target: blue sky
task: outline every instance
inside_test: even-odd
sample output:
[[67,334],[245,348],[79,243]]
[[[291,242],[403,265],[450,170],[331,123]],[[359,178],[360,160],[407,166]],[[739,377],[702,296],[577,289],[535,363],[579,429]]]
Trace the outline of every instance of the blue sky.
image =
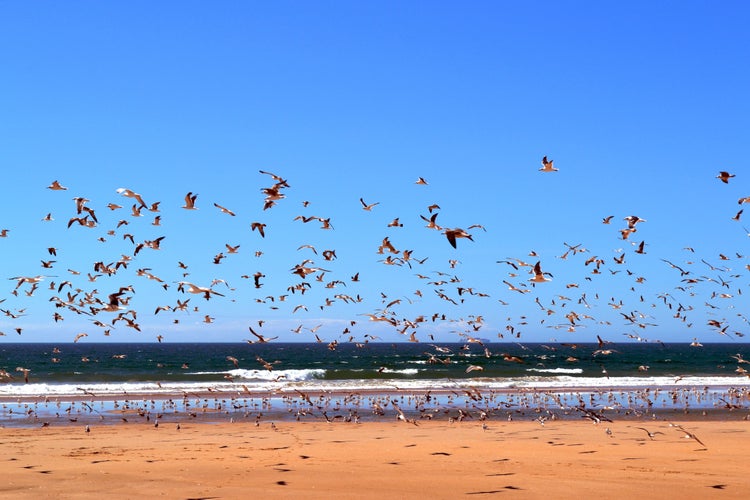
[[[0,2],[0,95],[1,199],[0,277],[8,278],[0,292],[3,341],[70,341],[83,332],[82,341],[236,341],[254,338],[247,328],[280,340],[366,341],[372,336],[391,341],[461,341],[471,337],[512,341],[634,341],[740,341],[749,328],[741,310],[748,281],[748,236],[737,200],[750,194],[742,161],[748,134],[747,4],[739,2],[471,2],[121,2]],[[140,333],[94,302],[79,304],[86,293],[100,300],[130,284],[122,311],[136,311]],[[468,229],[474,241],[460,239],[456,249],[420,218],[436,203],[440,227]],[[76,212],[74,197],[85,197],[98,218],[96,227],[66,226]],[[304,280],[290,271],[306,259],[326,271],[318,282],[311,273],[305,294],[286,290]],[[386,235],[400,253],[412,249],[415,261],[388,266],[377,251]],[[132,200],[115,192],[122,187],[138,192],[148,204],[159,201],[160,212],[131,217]],[[262,169],[288,180],[284,198],[265,211],[262,189],[276,182]],[[124,255],[132,257],[126,269],[88,281],[95,262],[114,263]],[[180,279],[206,286],[220,278],[211,300],[177,291]],[[553,280],[530,286],[529,267],[496,262],[511,259],[540,264]],[[626,241],[619,234],[630,214],[646,219]],[[163,236],[160,250],[135,251],[126,234],[137,243]],[[332,230],[295,220],[296,216],[331,218]],[[190,297],[190,311],[153,311]],[[31,296],[30,286],[9,278],[45,276]],[[73,302],[56,308],[54,298],[81,289]],[[195,211],[180,209],[188,192],[198,193]],[[543,155],[553,159],[558,172],[539,173]],[[212,263],[227,244],[240,246],[239,252]],[[253,221],[267,224],[265,239],[249,228]],[[562,259],[567,243],[588,250]],[[721,169],[737,175],[726,185],[715,178]],[[146,268],[168,286],[136,274]],[[46,189],[54,179],[69,188],[63,192]],[[600,274],[592,274],[591,256],[601,260]],[[245,277],[263,273],[261,289]],[[219,211],[213,202],[235,211],[235,218]],[[323,260],[325,250],[336,250],[336,260]],[[359,198],[379,205],[363,211]],[[503,281],[530,292],[512,292]],[[691,273],[683,276],[664,259]],[[387,227],[396,216],[404,227]],[[645,255],[634,251],[645,240]],[[41,260],[56,260],[48,270]]]

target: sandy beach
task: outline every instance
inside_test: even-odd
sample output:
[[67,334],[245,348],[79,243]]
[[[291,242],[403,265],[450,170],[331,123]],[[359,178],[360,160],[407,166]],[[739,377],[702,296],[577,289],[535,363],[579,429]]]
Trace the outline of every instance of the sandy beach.
[[91,425],[88,433],[81,424],[0,430],[0,442],[5,453],[0,461],[0,497],[5,498],[221,498],[275,497],[320,498],[406,498],[504,495],[520,498],[576,498],[592,494],[599,498],[653,498],[660,495],[670,498],[746,498],[748,485],[746,455],[750,442],[750,422],[742,420],[706,421],[622,421],[594,423],[584,419],[577,421],[462,421],[421,421],[416,425],[399,421],[354,423],[294,422],[181,423],[162,421],[157,428],[152,424]]

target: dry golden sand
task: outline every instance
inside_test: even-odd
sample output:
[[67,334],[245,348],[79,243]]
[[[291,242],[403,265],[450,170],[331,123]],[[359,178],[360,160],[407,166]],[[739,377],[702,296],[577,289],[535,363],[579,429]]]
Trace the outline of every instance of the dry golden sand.
[[[80,426],[10,429],[0,429],[3,456],[0,460],[0,498],[250,498],[254,496],[310,498],[451,498],[455,497],[576,498],[593,495],[597,498],[747,498],[750,476],[747,453],[750,448],[750,423],[746,421],[722,421],[678,422],[706,444],[705,448],[662,420],[644,423],[629,421],[596,424],[586,421],[510,422],[465,422],[420,421],[418,427],[404,422],[361,423],[276,422],[217,424],[183,424],[179,431],[173,423],[92,426],[89,434]],[[652,441],[640,427],[659,432]]]

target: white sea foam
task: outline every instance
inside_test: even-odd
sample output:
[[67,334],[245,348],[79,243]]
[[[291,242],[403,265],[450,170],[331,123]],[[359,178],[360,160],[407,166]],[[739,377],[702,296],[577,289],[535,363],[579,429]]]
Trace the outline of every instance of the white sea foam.
[[561,368],[553,368],[549,369],[545,368],[530,368],[525,371],[534,372],[550,373],[571,374],[578,374],[583,373],[583,369],[579,368]]
[[276,380],[295,381],[301,381],[319,379],[325,376],[326,370],[322,369],[297,369],[275,370],[271,371],[267,370],[257,370],[235,369],[228,372],[231,376],[238,380],[247,381],[272,381]]
[[467,387],[474,387],[484,390],[553,390],[557,392],[598,392],[604,390],[620,390],[652,388],[656,387],[682,389],[704,388],[705,387],[719,389],[731,387],[750,389],[750,379],[737,377],[692,377],[688,376],[678,379],[671,377],[618,377],[614,378],[598,377],[578,377],[562,375],[558,376],[534,376],[503,378],[488,378],[480,377],[456,379],[409,379],[325,380],[308,381],[294,384],[295,388],[324,391],[391,391],[395,389],[410,391],[446,390]]
[[188,375],[208,375],[221,376],[230,375],[234,380],[247,381],[273,381],[277,380],[296,381],[310,380],[324,377],[326,370],[322,369],[299,369],[273,370],[233,369],[233,370],[213,372],[196,372],[188,373]]
[[[325,380],[320,378],[325,374],[325,370],[281,370],[275,371],[231,370],[235,381],[205,382],[146,382],[57,384],[39,383],[8,383],[0,385],[0,397],[17,401],[92,396],[127,398],[141,395],[171,397],[209,392],[245,395],[249,391],[254,392],[302,390],[328,392],[375,391],[390,392],[396,390],[421,392],[473,387],[481,390],[520,391],[588,392],[638,390],[659,387],[672,390],[706,389],[719,391],[731,387],[750,391],[750,379],[739,377],[695,377],[687,376],[677,379],[673,377],[577,377],[565,375],[555,376],[534,376],[507,378],[489,378],[479,377],[459,379],[369,379]],[[287,377],[277,379],[281,374]]]
[[410,375],[416,375],[419,371],[417,368],[399,369],[397,370],[386,368],[381,371],[381,373],[401,374]]

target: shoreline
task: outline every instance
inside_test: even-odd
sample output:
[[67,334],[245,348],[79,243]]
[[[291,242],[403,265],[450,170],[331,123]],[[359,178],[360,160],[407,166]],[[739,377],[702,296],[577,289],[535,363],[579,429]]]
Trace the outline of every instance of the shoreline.
[[606,390],[600,387],[508,389],[496,390],[473,385],[467,387],[437,388],[426,391],[401,390],[307,391],[287,387],[273,391],[236,391],[154,392],[134,394],[98,394],[87,392],[69,396],[41,396],[22,398],[0,397],[0,427],[32,427],[41,425],[116,424],[121,421],[157,422],[161,421],[217,423],[247,420],[260,420],[321,422],[330,421],[382,422],[403,413],[404,418],[412,421],[464,419],[521,420],[577,420],[582,417],[594,420],[652,421],[667,418],[689,417],[700,421],[750,420],[750,391],[745,387],[641,387],[630,389],[619,387]]

